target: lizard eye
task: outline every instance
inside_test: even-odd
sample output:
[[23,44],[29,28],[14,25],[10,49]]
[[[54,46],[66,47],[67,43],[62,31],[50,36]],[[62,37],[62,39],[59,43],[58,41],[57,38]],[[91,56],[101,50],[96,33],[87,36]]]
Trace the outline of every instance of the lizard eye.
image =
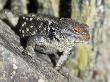
[[79,33],[80,32],[80,28],[75,28],[72,30],[76,33]]

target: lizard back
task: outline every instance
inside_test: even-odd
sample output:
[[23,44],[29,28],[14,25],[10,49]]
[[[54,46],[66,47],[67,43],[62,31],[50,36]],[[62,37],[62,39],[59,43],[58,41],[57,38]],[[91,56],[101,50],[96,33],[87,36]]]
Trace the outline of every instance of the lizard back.
[[49,16],[41,15],[35,15],[31,14],[29,15],[23,15],[19,17],[19,21],[18,22],[17,27],[19,31],[19,34],[21,38],[26,38],[31,36],[38,35],[36,36],[41,35],[47,37],[49,37],[51,39],[55,38],[55,32],[57,34],[58,33],[59,35],[60,31],[60,26],[58,22],[59,22],[60,18],[53,17]]

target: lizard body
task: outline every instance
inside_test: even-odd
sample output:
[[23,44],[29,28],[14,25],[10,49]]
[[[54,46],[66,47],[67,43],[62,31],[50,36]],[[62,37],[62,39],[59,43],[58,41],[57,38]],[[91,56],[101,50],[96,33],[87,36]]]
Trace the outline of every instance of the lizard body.
[[[24,15],[20,16],[17,26],[17,27],[19,30],[19,34],[21,38],[28,39],[28,41],[26,47],[25,53],[29,55],[33,56],[35,55],[35,51],[36,51],[47,54],[52,54],[56,55],[58,52],[62,52],[62,54],[58,61],[56,65],[56,69],[59,70],[60,68],[64,63],[67,59],[70,54],[71,54],[71,50],[73,49],[75,43],[78,42],[87,41],[91,38],[90,37],[88,29],[88,26],[85,24],[77,22],[76,21],[69,18],[60,18],[48,16],[40,15],[28,14],[30,15]],[[34,55],[32,55],[33,53]]]

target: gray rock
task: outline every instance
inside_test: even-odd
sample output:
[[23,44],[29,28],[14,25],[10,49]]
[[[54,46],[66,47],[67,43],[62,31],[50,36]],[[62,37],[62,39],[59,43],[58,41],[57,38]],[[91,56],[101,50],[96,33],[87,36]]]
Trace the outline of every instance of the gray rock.
[[38,75],[36,74],[35,73],[29,66],[27,62],[26,64],[26,60],[25,62],[18,54],[21,54],[21,52],[23,49],[20,45],[19,37],[17,36],[16,35],[9,27],[0,20],[0,82],[37,82],[38,80]]
[[0,0],[0,9],[1,11],[4,7],[7,1],[8,0]]

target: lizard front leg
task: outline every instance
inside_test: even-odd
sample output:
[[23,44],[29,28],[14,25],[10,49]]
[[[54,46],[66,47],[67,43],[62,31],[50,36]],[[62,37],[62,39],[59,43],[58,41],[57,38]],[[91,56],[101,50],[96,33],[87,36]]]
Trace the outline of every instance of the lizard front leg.
[[63,66],[61,65],[64,65],[68,58],[71,53],[70,53],[72,49],[73,48],[69,48],[65,50],[59,59],[57,63],[55,69],[57,70],[61,70],[59,69]]
[[36,54],[34,48],[35,50],[35,39],[32,37],[28,39],[25,49],[23,52],[23,54],[28,55],[32,57],[36,55],[34,54]]

